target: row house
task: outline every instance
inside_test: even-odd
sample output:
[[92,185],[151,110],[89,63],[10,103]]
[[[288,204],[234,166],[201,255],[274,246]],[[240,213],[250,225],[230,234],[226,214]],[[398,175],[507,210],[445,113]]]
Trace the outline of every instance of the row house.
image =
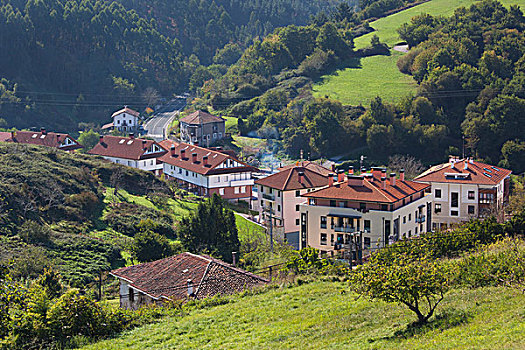
[[471,159],[459,159],[452,156],[447,163],[434,166],[415,178],[415,181],[431,185],[434,201],[433,205],[432,226],[433,230],[444,230],[454,225],[468,221],[473,218],[482,218],[493,214],[508,201],[510,185],[510,170],[475,161]]
[[279,237],[286,238],[289,243],[298,248],[299,236],[299,205],[306,200],[301,196],[311,191],[328,186],[330,176],[334,176],[328,171],[325,175],[304,166],[301,164],[288,167],[281,171],[256,181],[259,206],[259,214],[260,222],[268,227],[271,224],[273,232]]
[[56,148],[65,151],[72,152],[83,147],[79,142],[68,134],[52,132],[47,132],[45,128],[41,128],[40,132],[26,131],[22,131],[0,132],[0,141],[5,142],[21,143]]
[[178,181],[179,183],[198,195],[205,196],[209,196],[217,194],[226,199],[231,200],[242,200],[250,202],[252,195],[252,187],[254,183],[252,175],[257,169],[241,161],[228,152],[224,152],[205,148],[185,143],[178,143],[171,140],[163,140],[160,144],[170,151],[158,159],[163,163],[163,172],[167,179]]
[[181,141],[187,143],[194,145],[200,145],[208,147],[221,139],[225,136],[225,120],[222,118],[200,110],[199,110],[179,119],[180,137]]
[[147,171],[151,171],[158,175],[162,173],[163,164],[157,159],[168,152],[156,142],[152,140],[136,138],[131,133],[128,137],[113,136],[109,135],[101,136],[99,142],[87,153],[93,155],[97,155],[114,163],[126,165],[135,168]]
[[383,247],[400,239],[413,237],[430,230],[432,195],[427,191],[431,185],[405,180],[403,170],[398,180],[395,173],[391,173],[387,181],[386,169],[378,168],[373,168],[371,173],[366,173],[359,176],[349,175],[346,179],[341,176],[335,184],[332,179],[327,187],[302,195],[307,201],[299,206],[300,214],[300,248],[310,246],[318,249],[323,253],[333,254],[337,250],[347,251],[362,250],[366,252]]

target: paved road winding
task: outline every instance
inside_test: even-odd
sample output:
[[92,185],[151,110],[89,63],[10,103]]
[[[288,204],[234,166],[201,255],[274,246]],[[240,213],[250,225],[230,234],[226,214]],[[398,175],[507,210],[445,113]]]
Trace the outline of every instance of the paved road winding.
[[172,121],[177,115],[186,105],[186,98],[176,98],[163,107],[145,124],[144,128],[147,133],[146,135],[153,138],[158,141],[165,139],[166,137],[167,130]]

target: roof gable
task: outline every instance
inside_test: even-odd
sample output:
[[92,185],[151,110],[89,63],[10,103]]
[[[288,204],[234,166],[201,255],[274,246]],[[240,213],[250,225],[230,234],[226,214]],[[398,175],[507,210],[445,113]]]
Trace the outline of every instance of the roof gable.
[[198,110],[180,119],[179,118],[179,122],[183,122],[189,124],[203,124],[220,122],[224,122],[226,121],[222,118],[200,110]]
[[123,113],[127,113],[135,117],[139,117],[140,113],[126,106],[126,107],[123,108],[117,111],[112,114],[112,118],[113,118]]
[[153,140],[139,139],[135,138],[114,136],[108,135],[101,137],[100,141],[89,151],[86,153],[96,155],[119,158],[135,160],[154,158],[159,157],[166,153],[166,150]]
[[37,145],[41,146],[52,147],[67,151],[82,148],[83,146],[78,143],[75,139],[68,134],[49,132],[43,130],[39,132],[28,131],[4,132],[0,133],[0,141],[20,143]]
[[437,165],[430,168],[415,178],[416,181],[423,182],[434,182],[455,183],[489,185],[496,185],[506,178],[511,174],[511,170],[506,169],[494,166],[485,163],[464,159],[462,160],[458,160],[453,163],[450,162]]
[[[321,187],[328,185],[328,176],[323,175],[301,166],[294,166],[256,181],[254,183],[261,185],[284,191],[291,190],[303,189]],[[300,179],[300,173],[302,173],[302,179]]]

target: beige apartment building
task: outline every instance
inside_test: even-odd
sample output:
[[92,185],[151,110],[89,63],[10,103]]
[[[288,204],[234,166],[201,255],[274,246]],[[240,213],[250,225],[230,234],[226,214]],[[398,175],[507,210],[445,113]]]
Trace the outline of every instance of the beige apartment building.
[[271,223],[273,232],[277,237],[286,238],[290,243],[298,248],[298,243],[299,229],[299,205],[307,200],[302,195],[314,190],[325,187],[329,184],[330,178],[333,180],[333,174],[329,175],[324,175],[305,167],[301,164],[289,167],[281,171],[256,181],[259,205],[259,214],[260,222],[269,227]]
[[433,194],[432,230],[444,230],[456,224],[468,221],[473,218],[482,218],[493,213],[508,201],[511,171],[506,169],[475,161],[471,159],[461,159],[450,157],[449,162],[432,167],[417,177],[415,181],[431,185],[431,190]]
[[393,172],[388,180],[386,176],[386,170],[381,168],[373,168],[372,172],[357,176],[349,175],[347,179],[340,182],[330,183],[328,187],[305,194],[306,202],[300,205],[300,248],[310,246],[320,250],[324,254],[334,254],[339,251],[345,253],[357,251],[357,245],[365,253],[402,239],[417,236],[421,233],[430,231],[431,227],[429,223],[431,219],[432,195],[428,191],[430,185],[405,180],[403,171],[398,180]]

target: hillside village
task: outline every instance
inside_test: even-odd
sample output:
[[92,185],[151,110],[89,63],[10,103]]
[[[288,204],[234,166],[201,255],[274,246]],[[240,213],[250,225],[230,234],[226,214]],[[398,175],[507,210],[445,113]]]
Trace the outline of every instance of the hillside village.
[[[322,349],[418,349],[525,348],[525,147],[524,130],[525,18],[521,0],[459,2],[452,0],[404,1],[374,0],[286,4],[304,19],[277,25],[272,22],[229,23],[237,5],[200,2],[201,12],[223,12],[219,20],[210,20],[206,34],[180,34],[169,5],[154,4],[144,13],[137,3],[116,2],[106,16],[120,18],[127,7],[136,7],[122,26],[139,27],[133,40],[123,31],[121,41],[109,36],[98,40],[97,60],[107,59],[117,75],[106,77],[87,68],[78,79],[97,78],[101,94],[77,94],[75,102],[37,98],[0,76],[0,349],[98,349],[189,348],[262,349],[293,348]],[[46,1],[40,4],[0,6],[0,30],[14,31],[13,18],[20,19],[17,29],[39,25],[35,9],[41,5],[44,16],[51,9],[67,22],[78,4]],[[80,81],[66,88],[65,77],[55,71],[58,86],[38,74],[6,75],[12,80],[66,91],[90,85]],[[105,53],[116,39],[118,51],[129,42],[129,61]],[[247,1],[242,10],[266,18],[252,8],[270,6]],[[83,10],[93,14],[107,6],[84,3]],[[15,56],[10,54],[0,64],[15,69]],[[378,74],[360,87],[359,74]],[[377,78],[386,84],[371,92],[369,84]],[[39,39],[41,47],[50,48],[46,31]],[[190,93],[165,95],[185,85]],[[49,58],[42,54],[43,70],[53,66]],[[148,45],[158,47],[158,55],[146,55]],[[385,65],[371,72],[369,64],[380,61]],[[206,44],[214,25],[220,31]],[[42,112],[53,115],[51,124],[41,117]],[[42,121],[42,127],[29,127],[28,121]],[[26,33],[28,50],[36,39]],[[11,45],[0,33],[0,47]],[[387,84],[408,84],[396,89]]]

